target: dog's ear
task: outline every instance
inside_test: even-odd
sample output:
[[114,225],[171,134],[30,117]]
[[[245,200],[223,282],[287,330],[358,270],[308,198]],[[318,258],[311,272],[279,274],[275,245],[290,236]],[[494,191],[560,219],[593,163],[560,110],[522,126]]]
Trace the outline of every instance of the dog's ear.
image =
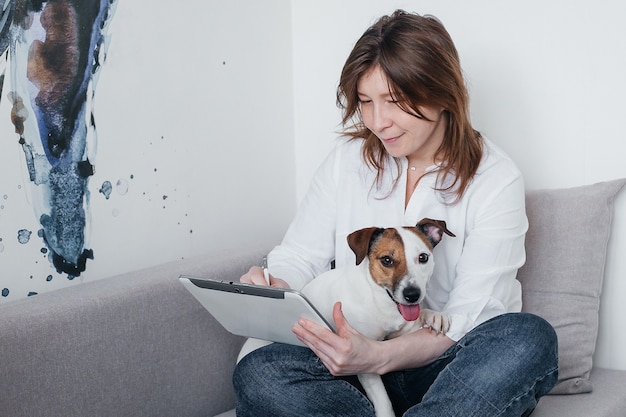
[[347,238],[348,244],[356,256],[356,264],[359,265],[364,259],[368,255],[371,244],[375,237],[384,231],[384,229],[375,227],[361,229],[351,233]]
[[444,233],[452,237],[457,237],[447,229],[446,222],[442,220],[436,220],[425,218],[418,222],[416,226],[428,239],[434,248],[440,242],[443,237]]

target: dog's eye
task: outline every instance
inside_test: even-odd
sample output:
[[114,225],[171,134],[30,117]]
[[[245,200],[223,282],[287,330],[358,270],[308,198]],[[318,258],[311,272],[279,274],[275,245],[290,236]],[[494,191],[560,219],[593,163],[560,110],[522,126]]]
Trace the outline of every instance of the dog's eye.
[[384,256],[380,258],[380,261],[383,266],[388,268],[393,266],[394,262],[392,258],[388,256]]
[[428,262],[429,258],[429,255],[426,253],[421,253],[418,258],[419,263],[423,264]]

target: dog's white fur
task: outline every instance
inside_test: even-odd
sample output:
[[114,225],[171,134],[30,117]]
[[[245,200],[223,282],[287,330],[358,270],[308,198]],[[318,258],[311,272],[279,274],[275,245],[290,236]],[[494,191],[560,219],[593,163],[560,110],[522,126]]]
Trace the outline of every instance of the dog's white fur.
[[[415,227],[408,227],[387,229],[369,228],[354,232],[347,238],[357,257],[357,265],[331,270],[317,277],[301,290],[329,323],[333,323],[332,313],[334,304],[341,300],[343,313],[351,326],[364,335],[375,340],[390,339],[426,327],[444,333],[449,329],[450,319],[443,313],[422,309],[417,320],[407,321],[400,313],[398,304],[417,305],[423,301],[427,283],[433,272],[432,248],[442,239],[444,233],[455,236],[447,230],[443,221],[424,219]],[[395,417],[393,409],[380,376],[373,374],[359,374],[358,378],[375,409],[377,417]],[[409,295],[410,302],[404,295]]]

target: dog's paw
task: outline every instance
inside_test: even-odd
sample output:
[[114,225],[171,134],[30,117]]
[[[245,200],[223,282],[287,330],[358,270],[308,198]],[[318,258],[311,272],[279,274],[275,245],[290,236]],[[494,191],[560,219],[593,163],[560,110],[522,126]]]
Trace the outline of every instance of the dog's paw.
[[422,326],[430,329],[439,333],[445,334],[449,330],[450,326],[450,321],[449,317],[445,314],[441,312],[437,312],[432,310],[424,309],[420,315],[420,321],[422,322]]

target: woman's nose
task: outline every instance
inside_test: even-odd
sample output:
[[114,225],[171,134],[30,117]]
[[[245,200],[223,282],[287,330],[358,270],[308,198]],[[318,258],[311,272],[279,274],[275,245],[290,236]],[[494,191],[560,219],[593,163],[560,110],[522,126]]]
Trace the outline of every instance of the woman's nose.
[[373,107],[371,124],[370,129],[377,131],[381,131],[388,127],[392,125],[392,120],[390,116],[390,112],[387,106],[387,102],[382,104],[374,105]]

